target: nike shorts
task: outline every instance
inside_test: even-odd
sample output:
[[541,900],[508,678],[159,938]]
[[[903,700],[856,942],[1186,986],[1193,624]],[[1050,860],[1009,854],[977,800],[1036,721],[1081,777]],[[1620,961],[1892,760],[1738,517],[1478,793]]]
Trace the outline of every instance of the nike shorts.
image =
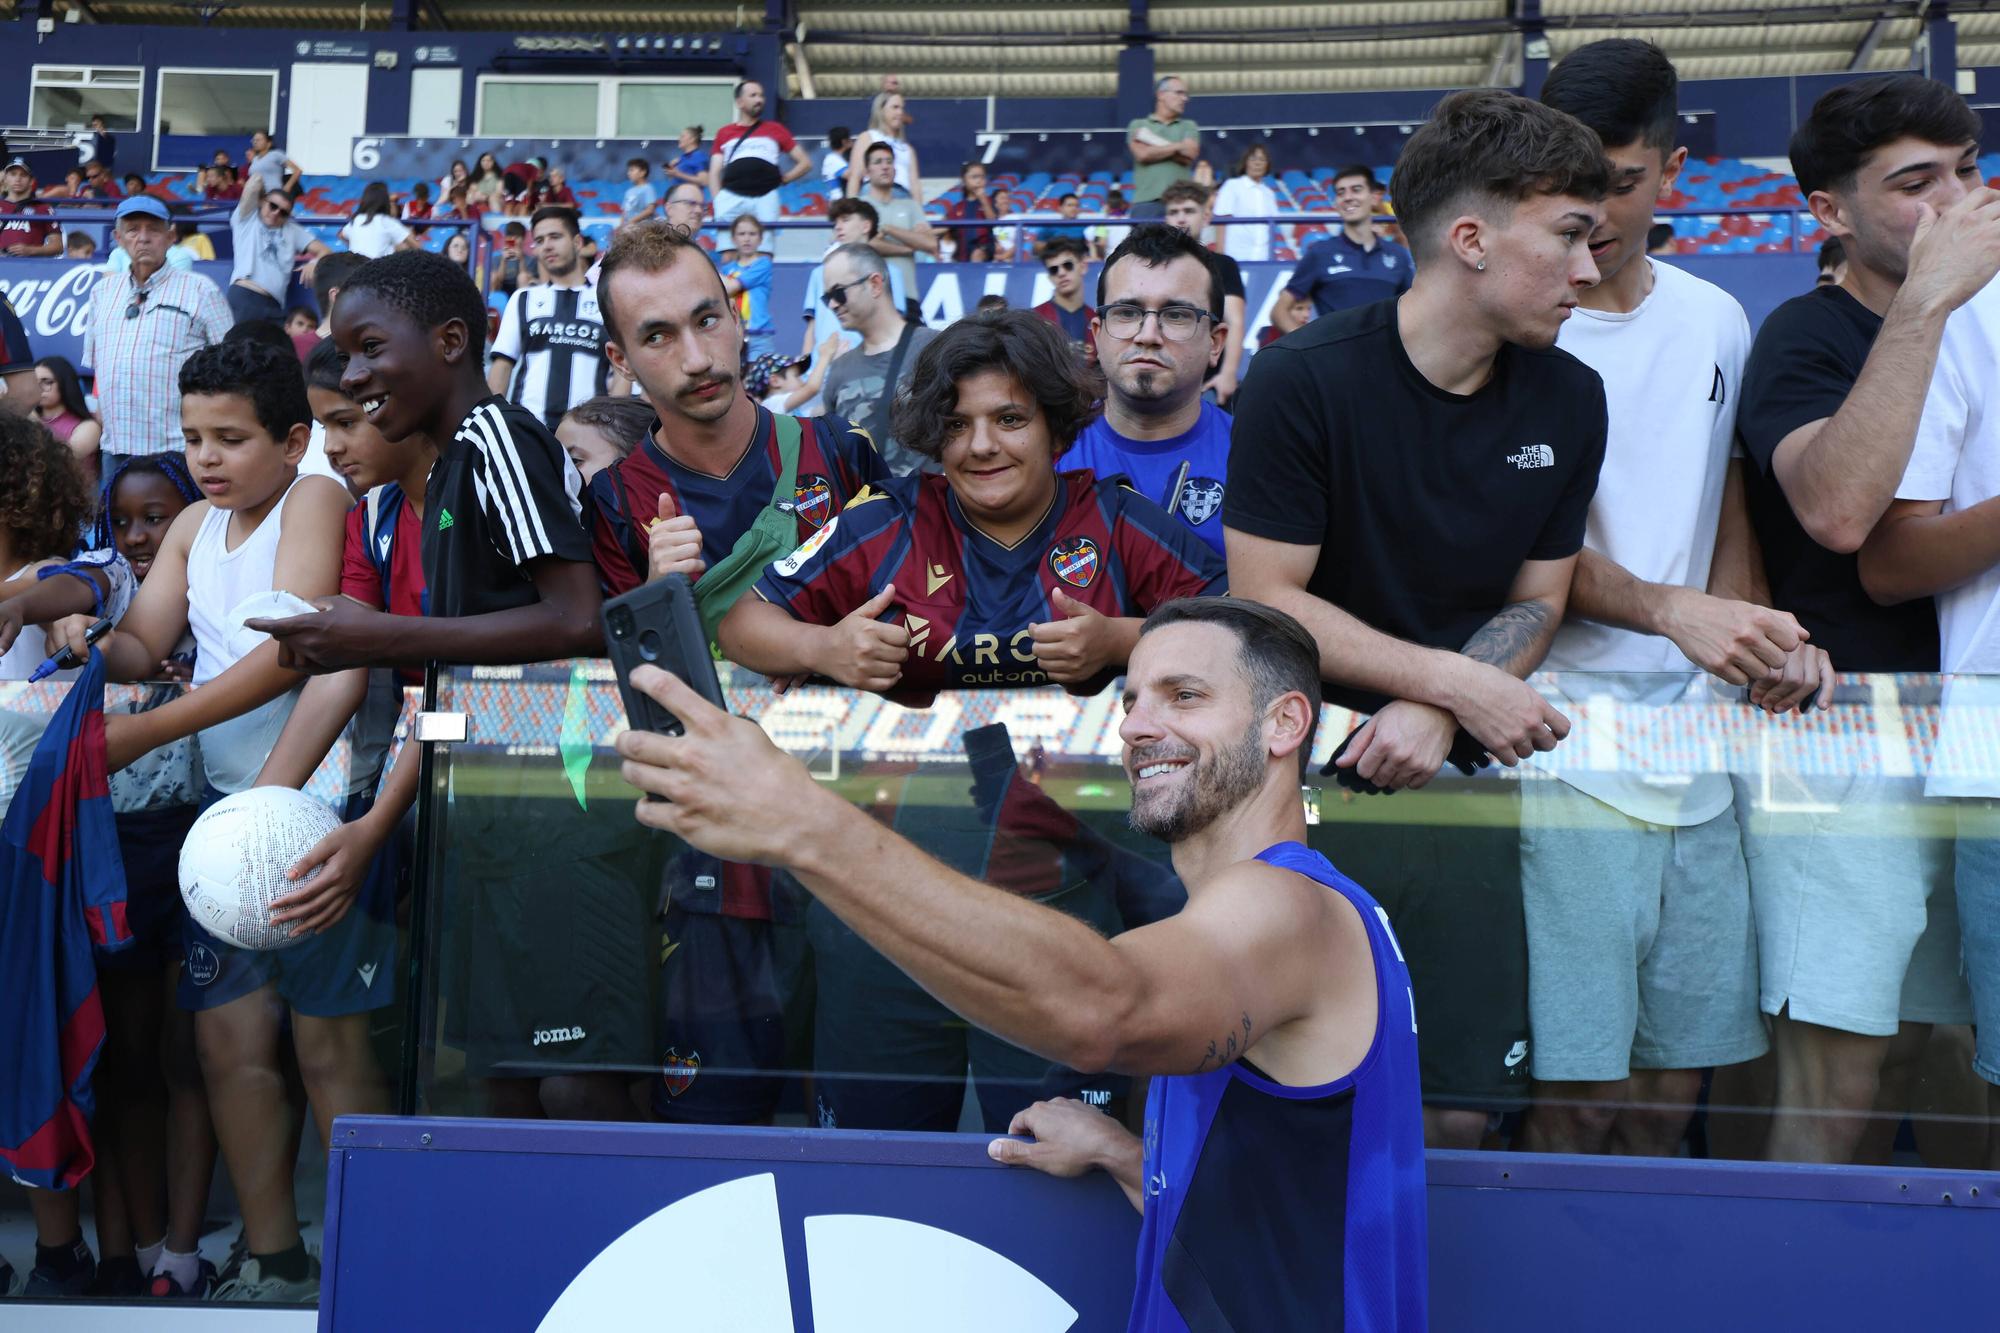
[[656,1033],[657,1077],[651,1085],[651,1105],[658,1119],[672,1123],[715,1124],[768,1123],[776,1111],[788,1077],[809,1070],[813,979],[804,926],[686,911],[676,900],[668,906],[660,921],[660,997]]
[[1971,1021],[1972,1002],[1959,968],[1959,914],[1940,909],[1951,899],[1954,857],[1952,843],[1936,824],[1937,807],[1926,808],[1921,779],[1860,776],[1783,775],[1734,777],[1758,940],[1761,1011],[1862,1035],[1893,1036],[1900,1021],[1963,1023]]
[[115,819],[126,882],[126,919],[136,943],[116,953],[97,955],[98,967],[110,971],[158,967],[170,960],[178,961],[184,952],[183,927],[187,912],[179,890],[178,867],[180,850],[201,807],[194,805],[177,805],[159,809],[117,813]]
[[1734,808],[1698,825],[1674,827],[1637,820],[1559,780],[1522,782],[1521,873],[1529,956],[1529,995],[1533,1075],[1543,1081],[1614,1082],[1640,1069],[1700,1069],[1752,1060],[1768,1049],[1768,1035],[1758,1008],[1756,958],[1747,872]]
[[[331,1018],[375,1010],[393,1003],[396,989],[394,970],[397,940],[394,911],[403,858],[398,839],[392,838],[378,855],[363,886],[346,914],[330,929],[283,949],[260,951],[242,949],[210,935],[183,912],[183,964],[178,985],[178,1003],[185,1009],[197,1012],[225,1005],[270,984],[291,1009],[310,1016]],[[350,822],[366,814],[374,799],[369,793],[349,797],[342,818]],[[223,794],[209,787],[203,795],[203,811],[221,799]]]
[[[816,901],[808,907],[806,928],[813,954],[817,996],[813,1049],[817,1114],[822,1128],[951,1132],[958,1128],[969,1076],[986,1133],[1004,1133],[1015,1114],[1037,1100],[1068,1095],[1121,1116],[1130,1084],[1126,1077],[1108,1074],[1084,1075],[1009,1044],[953,1014]],[[1087,883],[1035,899],[1079,917],[1109,934],[1115,928],[1111,895],[1105,887]]]
[[[1330,790],[1322,795],[1322,823],[1312,830],[1311,845],[1368,892],[1388,912],[1411,976],[1419,1028],[1419,1060],[1424,1103],[1445,1108],[1504,1110],[1526,1103],[1530,1070],[1526,943],[1521,887],[1518,783],[1504,780],[1439,778],[1421,793],[1357,797],[1350,804]],[[1469,816],[1464,822],[1428,822],[1462,811]],[[1332,802],[1338,802],[1339,820],[1325,817]]]

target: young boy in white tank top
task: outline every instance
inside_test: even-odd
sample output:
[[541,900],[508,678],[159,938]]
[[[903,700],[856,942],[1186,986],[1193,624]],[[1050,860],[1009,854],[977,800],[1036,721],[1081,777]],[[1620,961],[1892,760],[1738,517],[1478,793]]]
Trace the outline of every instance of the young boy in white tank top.
[[[305,680],[280,665],[278,645],[242,627],[237,607],[252,595],[280,589],[311,600],[337,592],[347,492],[330,478],[297,475],[312,419],[296,358],[269,345],[240,340],[199,351],[179,373],[188,468],[206,497],[176,517],[128,614],[100,644],[111,680],[149,679],[190,627],[196,641],[195,690],[150,712],[106,719],[107,751],[113,769],[186,734],[200,735],[208,803],[252,785]],[[289,1110],[277,1053],[281,1016],[288,1007],[306,1089],[324,1136],[334,1115],[389,1111],[388,1087],[366,1044],[366,1014],[379,1000],[352,996],[354,947],[381,948],[356,926],[346,935],[331,931],[268,954],[240,950],[187,925],[179,1003],[194,1012],[210,1104],[230,1112],[215,1119],[226,1161],[259,1164],[233,1181],[241,1201],[250,1258],[217,1298],[310,1301],[317,1293],[317,1263],[300,1242],[291,1185]],[[51,628],[51,648],[80,639],[89,619],[79,616]],[[362,961],[368,975],[391,973],[392,933],[385,953]]]

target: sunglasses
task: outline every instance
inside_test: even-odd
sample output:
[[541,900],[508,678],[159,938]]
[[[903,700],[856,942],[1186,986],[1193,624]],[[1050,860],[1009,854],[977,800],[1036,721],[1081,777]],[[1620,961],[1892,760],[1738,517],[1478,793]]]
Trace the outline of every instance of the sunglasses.
[[286,206],[281,206],[273,202],[266,202],[264,207],[275,216],[281,219],[288,219],[292,216],[293,208]]
[[865,287],[872,275],[852,282],[827,287],[822,295],[829,308],[836,308],[846,303],[849,292],[855,289]]
[[1073,260],[1068,260],[1046,266],[1049,274],[1054,275],[1076,271],[1079,265]]
[[[139,318],[145,311],[148,294],[145,289],[135,289],[132,299],[125,310],[123,316],[127,321]],[[152,308],[165,312],[179,313],[193,319],[189,311],[170,303],[162,303]]]

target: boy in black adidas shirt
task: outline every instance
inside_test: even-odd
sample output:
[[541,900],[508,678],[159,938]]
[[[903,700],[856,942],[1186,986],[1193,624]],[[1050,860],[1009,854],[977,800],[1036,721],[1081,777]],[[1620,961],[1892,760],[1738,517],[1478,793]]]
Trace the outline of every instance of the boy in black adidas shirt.
[[[442,445],[426,491],[422,550],[430,606],[425,617],[386,615],[337,598],[315,615],[259,623],[284,645],[286,662],[318,672],[360,665],[507,664],[601,654],[599,585],[582,519],[582,479],[553,435],[536,416],[491,394],[481,375],[486,309],[469,276],[439,255],[410,250],[370,262],[344,285],[332,330],[349,363],[342,386],[390,441],[421,432]],[[445,831],[445,947],[456,1022],[471,1072],[484,1077],[493,1110],[504,1115],[631,1119],[633,1108],[622,1070],[651,1063],[651,967],[643,886],[658,882],[644,837],[635,837],[622,800],[588,801],[580,812],[496,763],[480,797],[456,803]],[[536,1040],[551,1031],[579,1034],[559,1043]],[[603,772],[591,773],[586,791],[597,791]]]

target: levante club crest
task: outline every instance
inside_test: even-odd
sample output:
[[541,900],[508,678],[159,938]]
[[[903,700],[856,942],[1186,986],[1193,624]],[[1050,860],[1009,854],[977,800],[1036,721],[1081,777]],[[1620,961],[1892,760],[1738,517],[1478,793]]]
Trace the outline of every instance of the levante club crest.
[[679,1055],[676,1048],[669,1048],[663,1057],[662,1072],[663,1083],[670,1096],[676,1098],[684,1093],[690,1087],[699,1071],[701,1060],[698,1052],[692,1051],[686,1056]]
[[1058,545],[1050,551],[1049,561],[1051,569],[1064,582],[1079,589],[1089,587],[1099,568],[1099,552],[1093,541],[1086,537],[1072,539]]
[[826,477],[814,474],[807,474],[797,477],[795,487],[795,513],[816,529],[822,527],[831,513],[832,499],[831,485]]

